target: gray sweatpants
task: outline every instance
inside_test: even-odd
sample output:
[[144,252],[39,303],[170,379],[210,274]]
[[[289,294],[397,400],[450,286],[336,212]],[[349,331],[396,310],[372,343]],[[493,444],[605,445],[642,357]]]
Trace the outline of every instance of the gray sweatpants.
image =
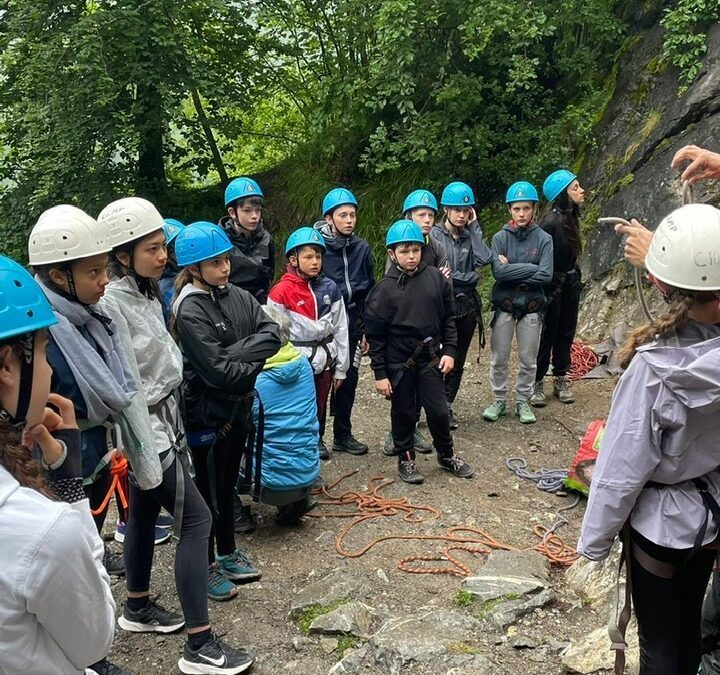
[[508,387],[508,366],[514,333],[517,339],[519,366],[516,389],[518,400],[529,400],[532,395],[536,371],[536,364],[542,329],[542,319],[538,313],[527,314],[521,320],[516,320],[511,313],[496,310],[491,335],[491,353],[490,383],[496,399],[506,400]]

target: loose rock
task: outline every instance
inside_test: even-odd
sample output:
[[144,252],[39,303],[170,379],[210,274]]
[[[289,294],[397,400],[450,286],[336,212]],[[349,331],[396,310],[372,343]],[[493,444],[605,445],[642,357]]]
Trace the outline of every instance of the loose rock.
[[515,623],[522,617],[540,608],[545,606],[554,600],[556,596],[552,589],[545,589],[536,595],[524,600],[514,600],[503,603],[491,609],[487,614],[485,618],[502,630]]
[[463,581],[463,587],[477,596],[483,602],[511,595],[522,595],[546,588],[548,584],[549,566],[548,560],[537,552],[493,551],[489,556],[487,562],[476,576],[468,577]]
[[291,603],[290,618],[297,618],[303,610],[314,605],[327,606],[339,600],[364,597],[371,592],[366,580],[363,576],[344,568],[337,568],[327,576],[312,583],[297,594]]
[[365,639],[370,637],[374,613],[373,608],[360,602],[353,602],[342,605],[329,613],[317,617],[310,625],[310,633],[339,634],[349,634]]

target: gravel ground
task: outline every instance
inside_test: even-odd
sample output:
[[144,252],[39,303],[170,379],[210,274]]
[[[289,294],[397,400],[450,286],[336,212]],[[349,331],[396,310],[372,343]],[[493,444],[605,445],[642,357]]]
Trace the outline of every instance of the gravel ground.
[[[523,549],[538,542],[531,532],[535,524],[550,526],[556,519],[554,511],[572,500],[538,491],[531,482],[521,481],[506,468],[505,461],[510,456],[525,456],[531,468],[567,468],[589,421],[607,414],[614,381],[581,381],[574,385],[576,404],[563,405],[553,398],[547,407],[537,411],[538,424],[523,426],[511,414],[492,425],[481,419],[481,411],[492,400],[488,383],[489,352],[484,353],[479,366],[472,351],[455,411],[461,426],[454,434],[457,452],[472,464],[476,472],[473,480],[456,479],[438,468],[433,455],[418,455],[418,463],[427,480],[419,487],[396,482],[385,491],[386,496],[405,496],[415,504],[433,506],[441,512],[440,519],[413,525],[397,517],[379,519],[354,529],[346,544],[356,550],[375,537],[395,533],[443,533],[449,526],[466,525],[486,530],[498,540]],[[213,627],[231,643],[250,647],[258,656],[253,672],[266,675],[284,672],[325,674],[340,657],[335,653],[324,654],[317,640],[292,643],[302,633],[287,616],[292,597],[312,580],[337,568],[369,577],[374,593],[365,601],[387,615],[404,615],[426,605],[459,609],[455,599],[462,579],[448,575],[415,575],[396,570],[396,563],[402,556],[438,553],[442,547],[433,542],[383,542],[359,558],[345,559],[337,554],[334,544],[336,532],[348,521],[332,518],[306,518],[300,528],[278,528],[272,520],[273,507],[261,507],[264,517],[254,535],[238,537],[238,546],[248,552],[264,576],[260,582],[242,586],[236,599],[226,603],[211,603],[210,616]],[[354,421],[356,436],[371,447],[370,453],[361,458],[335,454],[321,472],[328,483],[351,470],[358,472],[342,484],[342,489],[362,489],[373,475],[395,476],[395,462],[380,451],[389,426],[389,404],[375,392],[368,364],[363,361]],[[518,623],[509,636],[519,633],[540,644],[550,641],[564,642],[587,632],[589,621],[595,628],[603,622],[564,590],[563,572],[557,569],[551,578],[559,600]],[[183,646],[183,634],[164,636],[128,634],[118,629],[111,659],[136,674],[178,672],[176,664]],[[479,639],[478,650],[497,664],[497,672],[536,675],[562,672],[559,657],[549,649],[514,649],[506,635],[489,626]],[[173,544],[157,547],[151,592],[167,607],[180,608],[173,582]],[[572,546],[577,539],[585,502],[567,514],[570,524],[559,533]],[[483,559],[460,553],[463,562],[476,570]],[[123,601],[124,581],[114,585],[119,612]],[[477,612],[472,606],[461,611]]]

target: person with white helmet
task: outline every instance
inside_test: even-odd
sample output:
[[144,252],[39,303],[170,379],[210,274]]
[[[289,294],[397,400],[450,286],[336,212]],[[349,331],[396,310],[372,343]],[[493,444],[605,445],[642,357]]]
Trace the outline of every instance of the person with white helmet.
[[104,548],[92,518],[82,486],[80,439],[72,402],[51,392],[51,369],[46,358],[47,330],[57,325],[57,317],[35,281],[19,263],[0,255],[0,543],[0,671],[5,675],[24,675],[28,673],[62,673],[66,675],[88,673],[125,673],[121,669],[88,667],[109,653],[114,633],[115,605],[103,559]]
[[696,673],[701,656],[700,610],[715,558],[714,542],[718,539],[720,487],[720,367],[720,211],[709,205],[691,203],[672,212],[657,227],[645,261],[650,277],[669,305],[665,315],[633,331],[618,355],[626,369],[616,387],[592,482],[577,552],[592,560],[605,559],[617,534],[625,527],[633,601],[638,622],[642,673]]
[[461,385],[468,350],[476,330],[480,331],[480,347],[484,347],[484,333],[481,302],[477,292],[477,286],[480,280],[479,268],[490,264],[493,254],[484,239],[475,209],[475,195],[470,186],[460,181],[453,181],[444,188],[440,201],[444,211],[441,221],[434,226],[430,232],[432,238],[442,243],[447,253],[449,266],[452,271],[452,282],[455,301],[455,320],[458,337],[457,356],[453,370],[445,375],[445,386],[450,418],[450,428],[455,430],[458,426],[453,407]]
[[244,468],[241,484],[247,488],[251,480],[247,465],[254,467],[258,447],[262,450],[262,437],[259,431],[256,437],[258,446],[252,444],[253,435],[250,421],[254,395],[254,382],[266,359],[279,349],[278,327],[262,312],[261,306],[250,293],[229,283],[232,244],[222,229],[212,223],[201,221],[190,225],[181,232],[176,241],[177,261],[182,269],[177,279],[177,296],[173,304],[173,325],[184,357],[184,377],[183,388],[186,426],[195,464],[198,487],[213,515],[212,529],[206,551],[209,576],[207,592],[210,600],[229,600],[238,593],[234,583],[246,583],[260,580],[261,573],[235,544],[233,514],[234,492],[241,464]]
[[227,214],[220,219],[219,223],[233,245],[230,255],[231,259],[230,282],[235,285],[251,293],[260,303],[264,304],[275,273],[275,247],[272,237],[263,224],[264,194],[259,184],[252,178],[244,176],[233,179],[227,186],[224,195],[224,201]]
[[[145,489],[130,480],[130,512],[124,545],[127,586],[127,599],[118,623],[125,631],[167,633],[186,627],[188,635],[178,666],[183,673],[239,673],[250,667],[253,658],[225,644],[211,630],[208,615],[208,579],[207,548],[212,516],[190,473],[184,427],[180,416],[179,387],[183,379],[182,353],[167,330],[162,312],[157,281],[163,271],[167,258],[163,219],[153,204],[143,198],[129,197],[112,202],[101,211],[97,219],[109,229],[111,282],[100,305],[114,320],[134,377],[139,383],[152,427],[152,441],[145,451],[157,454],[161,462],[162,482],[156,487]],[[175,515],[174,533],[178,541],[175,558],[175,583],[183,614],[169,611],[150,598],[150,584],[154,546],[154,528],[161,506]]]
[[439,466],[457,477],[471,478],[474,472],[470,465],[455,453],[442,377],[452,370],[457,347],[452,290],[445,277],[437,268],[426,266],[421,259],[424,236],[415,222],[403,219],[391,224],[386,236],[387,253],[393,264],[384,277],[370,292],[367,299],[365,318],[372,367],[377,391],[391,401],[391,424],[394,446],[397,450],[399,477],[409,484],[421,484],[425,478],[415,462],[414,435],[417,418],[416,397],[425,410]]
[[495,422],[506,413],[509,369],[508,365],[514,336],[516,337],[519,366],[517,378],[515,414],[523,424],[536,423],[536,418],[529,403],[535,380],[536,361],[542,328],[542,319],[547,303],[544,287],[550,282],[553,272],[553,239],[535,223],[538,198],[537,189],[528,181],[518,181],[507,189],[506,203],[511,219],[492,239],[493,254],[492,271],[496,280],[491,293],[493,316],[491,323],[491,352],[490,383],[495,400],[481,413],[485,420]]

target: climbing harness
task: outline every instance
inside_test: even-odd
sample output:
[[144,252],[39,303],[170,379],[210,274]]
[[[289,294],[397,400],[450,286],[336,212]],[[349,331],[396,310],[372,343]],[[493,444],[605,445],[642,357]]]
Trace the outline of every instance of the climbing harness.
[[439,356],[435,347],[435,343],[432,337],[427,337],[419,341],[415,349],[410,356],[404,363],[398,364],[388,364],[388,369],[395,371],[395,373],[392,377],[391,384],[393,388],[397,387],[405,372],[412,370],[417,366],[417,359],[423,351],[427,350],[430,356],[430,361],[423,368],[423,372],[438,365],[440,360]]
[[[338,554],[345,558],[359,558],[379,543],[387,541],[427,541],[446,542],[442,552],[434,555],[417,555],[404,557],[397,562],[397,569],[412,574],[447,574],[460,577],[469,576],[474,572],[451,552],[464,551],[473,554],[488,554],[493,550],[534,550],[548,558],[551,563],[560,566],[568,566],[580,556],[558,536],[541,526],[534,526],[533,533],[541,541],[528,549],[519,549],[498,541],[485,531],[473,527],[457,526],[449,528],[445,534],[405,534],[389,535],[377,538],[357,550],[346,549],[345,541],[350,532],[361,523],[379,518],[401,515],[405,523],[424,523],[440,517],[441,513],[436,507],[411,504],[407,497],[387,497],[380,493],[396,481],[382,476],[373,476],[368,481],[368,487],[362,491],[349,490],[339,495],[330,494],[341,482],[359,472],[355,470],[341,476],[331,484],[313,490],[313,494],[324,497],[317,502],[319,506],[355,507],[354,510],[345,510],[337,512],[312,512],[307,516],[317,518],[344,518],[352,520],[336,534],[335,547]],[[444,562],[451,566],[435,567],[414,564],[413,563]]]
[[297,340],[293,340],[293,345],[296,347],[303,347],[312,349],[309,358],[311,365],[317,353],[320,348],[326,353],[326,369],[329,369],[334,372],[335,366],[335,360],[331,355],[329,348],[329,345],[333,342],[335,338],[334,334],[330,334],[319,340],[309,340],[305,341]]
[[[648,306],[642,290],[642,271],[637,266],[634,270],[634,279],[637,297],[643,312],[646,318],[650,323],[654,322],[654,318],[651,313]],[[694,202],[694,194],[692,186],[687,180],[682,185],[682,204],[683,206]],[[625,219],[617,217],[605,217],[598,220],[599,224],[620,224],[628,227],[632,227],[631,223]]]

